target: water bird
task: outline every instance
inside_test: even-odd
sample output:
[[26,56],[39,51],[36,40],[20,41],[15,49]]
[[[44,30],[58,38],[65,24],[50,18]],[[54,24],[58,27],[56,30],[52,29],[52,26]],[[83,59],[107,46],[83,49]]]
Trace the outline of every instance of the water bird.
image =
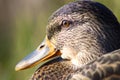
[[18,63],[15,68],[16,71],[26,69],[34,66],[38,64],[42,64],[41,65],[35,72],[30,79],[31,80],[120,80],[120,29],[120,25],[117,19],[112,12],[106,7],[102,4],[94,1],[87,1],[81,0],[83,1],[77,1],[69,3],[65,5],[53,13],[50,18],[49,18],[46,32],[46,36],[43,42],[39,45],[37,49]]

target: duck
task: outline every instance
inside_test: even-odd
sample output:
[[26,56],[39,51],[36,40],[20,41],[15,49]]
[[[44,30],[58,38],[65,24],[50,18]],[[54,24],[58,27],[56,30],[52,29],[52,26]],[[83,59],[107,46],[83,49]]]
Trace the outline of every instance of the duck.
[[36,50],[31,53],[17,64],[15,68],[16,71],[23,70],[34,66],[38,64],[40,64],[40,66],[34,73],[30,79],[31,80],[120,80],[120,25],[117,19],[113,13],[107,7],[102,4],[98,2],[87,0],[83,0],[81,1],[77,1],[71,2],[63,6],[54,12],[50,17],[48,21],[45,38],[42,43],[38,46]]

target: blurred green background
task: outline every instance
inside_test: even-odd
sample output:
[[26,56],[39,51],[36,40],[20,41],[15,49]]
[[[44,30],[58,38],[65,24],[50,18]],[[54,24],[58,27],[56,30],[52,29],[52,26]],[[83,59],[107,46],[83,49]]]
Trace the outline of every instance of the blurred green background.
[[[28,54],[36,48],[40,43],[43,39],[45,35],[46,29],[45,31],[46,27],[47,21],[50,15],[57,9],[63,5],[74,0],[0,0],[0,80],[25,80],[29,79],[32,74],[37,68],[39,66],[25,70],[16,72],[14,69],[14,68],[18,61],[19,61]],[[94,0],[100,2],[105,5],[110,9],[111,9],[118,19],[120,22],[120,0]]]

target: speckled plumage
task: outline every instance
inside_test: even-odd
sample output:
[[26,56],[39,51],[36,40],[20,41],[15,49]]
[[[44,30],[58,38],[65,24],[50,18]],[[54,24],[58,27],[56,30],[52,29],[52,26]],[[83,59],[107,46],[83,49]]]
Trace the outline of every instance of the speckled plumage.
[[68,74],[74,72],[72,71],[76,71],[75,70],[72,65],[68,65],[65,63],[71,64],[69,62],[71,61],[63,60],[62,59],[59,61],[57,60],[61,58],[59,57],[60,58],[57,58],[46,64],[45,64],[37,69],[33,76],[32,76],[31,80],[64,80]]
[[[81,43],[85,43],[86,45],[82,47],[90,47],[89,46],[94,45],[95,46],[94,49],[98,47],[99,47],[98,50],[100,50],[100,54],[101,52],[103,53],[110,52],[116,49],[119,49],[120,47],[120,43],[118,35],[119,37],[120,35],[120,26],[116,18],[110,10],[109,10],[104,6],[99,3],[95,2],[87,1],[77,1],[66,5],[59,9],[53,14],[49,20],[49,22],[47,26],[47,35],[49,39],[54,38],[57,43],[58,41],[58,48],[64,47],[62,46],[65,45],[69,45],[74,46],[78,48],[82,48],[79,46],[83,45]],[[72,21],[73,24],[69,25],[72,26],[65,31],[60,24],[61,24],[62,20],[68,20]],[[93,42],[93,44],[91,43],[92,44],[87,43],[88,42]],[[76,43],[79,45],[75,46],[76,44]],[[78,41],[78,42],[74,42],[74,41]],[[59,37],[56,36],[59,35]],[[81,49],[77,50],[80,51],[80,50]],[[109,35],[112,34],[114,35]],[[74,39],[73,37],[74,35]],[[80,40],[78,40],[79,38]],[[81,40],[81,42],[79,41]],[[109,43],[109,47],[108,45]],[[112,39],[113,38],[115,39]]]
[[37,69],[33,76],[32,76],[31,80],[119,80],[120,78],[120,49],[118,50],[116,50],[99,58],[95,60],[90,63],[89,62],[86,66],[76,69],[78,68],[73,68],[76,66],[72,66],[70,62],[71,61],[64,60],[63,61],[60,57],[55,59],[48,63],[47,63],[41,67]]
[[120,80],[120,49],[118,50],[116,50],[108,54],[104,55],[101,57],[88,64],[80,69],[77,70],[72,73],[68,74],[68,75],[65,80]]
[[[120,50],[118,50],[120,47],[120,25],[113,13],[107,8],[103,5],[99,3],[91,1],[77,1],[68,4],[62,7],[55,12],[53,14],[49,19],[49,21],[47,27],[47,37],[50,42],[54,45],[56,50],[58,50],[63,54],[61,55],[62,59],[58,61],[56,60],[60,58],[57,58],[45,64],[37,69],[33,75],[31,79],[32,80],[114,80],[120,80]],[[65,27],[61,24],[63,20],[66,20],[70,22],[70,25],[67,27]],[[115,50],[117,50],[117,51],[113,51]]]

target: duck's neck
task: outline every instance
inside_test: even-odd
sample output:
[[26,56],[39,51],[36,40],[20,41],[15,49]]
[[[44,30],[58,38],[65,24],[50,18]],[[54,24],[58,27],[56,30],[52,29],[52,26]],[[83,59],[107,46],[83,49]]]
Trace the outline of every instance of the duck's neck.
[[87,64],[93,61],[102,55],[102,53],[90,53],[83,51],[84,52],[80,52],[74,57],[76,58],[71,59],[72,64],[73,64],[78,68],[82,67]]
[[78,68],[79,68],[91,62],[99,57],[104,54],[104,50],[98,49],[101,47],[94,47],[96,48],[92,47],[90,49],[90,47],[87,49],[81,49],[83,48],[79,49],[79,51],[76,50],[72,48],[68,47],[63,47],[63,49],[61,51],[62,55],[60,56],[64,59],[69,59],[71,62],[73,66],[73,67]]

